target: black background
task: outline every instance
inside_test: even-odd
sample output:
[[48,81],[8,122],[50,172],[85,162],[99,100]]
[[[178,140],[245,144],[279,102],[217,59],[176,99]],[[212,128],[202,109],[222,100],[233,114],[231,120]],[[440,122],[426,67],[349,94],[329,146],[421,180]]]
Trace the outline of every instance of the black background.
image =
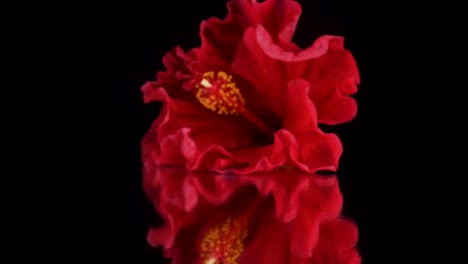
[[[58,227],[61,238],[55,239],[53,249],[66,255],[60,258],[66,262],[83,257],[86,261],[98,261],[106,263],[163,263],[159,249],[151,249],[146,243],[145,238],[149,225],[161,223],[143,193],[141,179],[140,142],[144,133],[158,114],[159,106],[155,104],[143,105],[140,88],[145,81],[154,80],[156,72],[164,69],[161,60],[165,53],[179,44],[185,51],[200,44],[199,27],[201,21],[213,16],[224,18],[227,12],[225,0],[172,1],[139,3],[127,1],[103,6],[92,5],[60,6],[60,11],[42,17],[44,22],[39,25],[30,24],[37,43],[32,61],[36,68],[46,67],[54,87],[51,105],[44,104],[33,114],[41,125],[55,128],[54,132],[37,134],[42,146],[35,151],[52,148],[48,140],[60,141],[54,150],[57,154],[55,166],[61,178],[51,182],[59,195],[47,199],[57,204],[50,210],[57,216],[53,221],[45,220],[47,226]],[[395,84],[393,65],[403,31],[396,31],[395,24],[383,20],[395,15],[390,2],[379,5],[362,1],[316,0],[298,0],[303,10],[294,39],[304,49],[318,37],[325,34],[345,36],[345,47],[352,52],[360,70],[361,84],[355,97],[359,107],[357,116],[352,122],[323,130],[336,132],[341,138],[344,148],[338,173],[344,198],[343,215],[352,218],[358,224],[360,235],[358,247],[362,255],[364,264],[383,263],[382,256],[388,261],[394,258],[394,243],[387,239],[400,228],[394,216],[397,211],[401,216],[403,207],[397,209],[392,180],[393,165],[389,158],[395,158],[390,149],[397,140],[395,109],[389,111],[389,101],[395,99],[388,93],[398,93],[407,87]],[[48,86],[37,89],[32,82],[34,93],[42,93]],[[71,200],[62,201],[62,196],[71,196]],[[44,238],[51,234],[45,229]],[[62,116],[64,109],[71,110]]]

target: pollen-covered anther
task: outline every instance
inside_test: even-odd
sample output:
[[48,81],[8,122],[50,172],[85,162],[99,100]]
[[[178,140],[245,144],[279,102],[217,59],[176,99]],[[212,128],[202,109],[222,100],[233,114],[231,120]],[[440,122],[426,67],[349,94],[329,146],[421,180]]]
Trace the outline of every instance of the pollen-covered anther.
[[200,255],[203,264],[237,264],[237,261],[244,249],[243,241],[247,237],[248,231],[246,221],[239,218],[228,217],[223,223],[213,226],[204,233],[200,242]]
[[232,75],[228,75],[227,73],[221,71],[216,74],[212,70],[203,74],[201,80],[195,85],[197,98],[203,106],[219,114],[230,115],[237,115],[244,109],[245,101],[242,95],[234,82],[232,82]]

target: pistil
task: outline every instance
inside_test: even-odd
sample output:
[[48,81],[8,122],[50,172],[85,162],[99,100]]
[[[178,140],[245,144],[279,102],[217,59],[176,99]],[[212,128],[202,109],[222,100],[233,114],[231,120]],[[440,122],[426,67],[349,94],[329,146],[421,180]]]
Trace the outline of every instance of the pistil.
[[200,79],[196,81],[194,92],[195,92],[196,97],[203,106],[221,115],[240,115],[258,128],[265,134],[270,137],[273,135],[274,131],[269,125],[264,122],[253,113],[245,107],[245,100],[235,82],[232,81],[233,76],[221,71],[216,74],[212,71],[203,74]]

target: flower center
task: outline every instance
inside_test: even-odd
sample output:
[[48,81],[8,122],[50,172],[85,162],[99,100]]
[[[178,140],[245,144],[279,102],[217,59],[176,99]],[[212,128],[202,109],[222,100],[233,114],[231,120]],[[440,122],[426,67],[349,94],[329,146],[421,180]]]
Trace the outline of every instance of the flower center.
[[266,124],[253,113],[245,107],[245,100],[236,85],[232,80],[233,76],[221,71],[216,74],[212,71],[204,73],[195,83],[195,95],[199,102],[205,107],[221,115],[240,115],[257,127],[265,134],[270,137],[274,135],[274,130],[270,126]]
[[227,216],[223,222],[209,228],[206,232],[202,233],[201,239],[199,245],[199,251],[202,264],[238,264],[238,259],[244,250],[244,241],[248,235],[248,221],[263,200],[263,197],[257,196],[254,202],[250,204],[246,210],[238,217]]
[[228,75],[224,72],[221,71],[216,74],[212,71],[202,74],[202,80],[194,86],[197,87],[196,96],[202,105],[211,110],[219,114],[232,115],[237,115],[244,109],[245,101],[235,83],[231,81],[232,79],[232,75]]

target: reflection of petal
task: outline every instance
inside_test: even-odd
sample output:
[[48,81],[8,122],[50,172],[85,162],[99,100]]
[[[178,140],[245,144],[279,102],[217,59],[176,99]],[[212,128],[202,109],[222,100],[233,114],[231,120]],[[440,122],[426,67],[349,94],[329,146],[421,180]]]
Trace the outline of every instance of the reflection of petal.
[[296,224],[291,227],[291,233],[290,250],[293,254],[302,258],[310,258],[312,255],[312,250],[316,245],[318,241],[319,237],[319,227],[322,223],[323,219],[318,218],[319,212],[314,212],[310,210],[304,210],[299,212],[297,219]]
[[[177,207],[183,210],[187,209],[192,208],[196,205],[198,199],[198,195],[190,179],[192,178],[186,177],[186,173],[184,169],[180,168],[175,168],[161,169],[160,167],[156,169],[156,173],[161,180],[160,180],[159,184],[161,188],[160,193],[162,201],[169,205]],[[166,179],[167,175],[172,175],[170,180]]]
[[246,248],[243,255],[241,257],[239,263],[247,263],[288,264],[290,256],[289,247],[290,240],[289,237],[289,231],[282,223],[274,221],[272,218],[273,214],[266,215],[262,222],[262,226],[250,244]]
[[353,222],[342,219],[336,219],[325,224],[320,227],[320,237],[317,245],[313,251],[315,263],[328,263],[351,264],[361,264],[361,257],[356,249],[356,245],[358,240],[358,232],[357,227]]
[[[276,215],[281,221],[288,222],[297,217],[298,207],[311,208],[315,210],[314,214],[318,214],[322,212],[329,212],[323,215],[328,219],[338,215],[341,210],[342,197],[336,176],[323,176],[316,174],[312,174],[296,170],[281,169],[272,172],[264,173],[257,173],[250,175],[243,176],[249,182],[255,184],[259,192],[265,195],[272,194],[275,201],[275,205]],[[308,204],[301,204],[306,200]]]
[[206,174],[204,175],[196,172],[192,172],[187,174],[194,179],[193,181],[199,194],[208,202],[214,204],[221,204],[225,202],[232,195],[236,189],[240,187],[240,180],[230,177],[226,175],[216,174]]
[[198,194],[196,189],[192,182],[186,181],[185,180],[183,185],[184,203],[184,207],[185,211],[192,211],[197,204],[198,202]]
[[[342,198],[336,177],[311,174],[298,170],[285,168],[266,173],[258,173],[246,175],[237,175],[233,173],[217,174],[188,171],[183,167],[157,167],[152,174],[150,169],[145,171],[145,192],[152,198],[156,208],[166,222],[166,227],[152,230],[148,235],[148,239],[153,246],[162,245],[168,249],[175,247],[185,247],[186,239],[178,236],[183,232],[190,232],[191,236],[196,236],[204,226],[218,219],[223,219],[228,215],[243,211],[260,195],[266,199],[263,205],[258,208],[258,212],[253,214],[255,218],[249,220],[257,223],[258,232],[254,230],[249,234],[265,234],[262,228],[267,228],[268,222],[285,229],[280,231],[286,236],[290,246],[290,252],[298,256],[309,257],[319,238],[319,227],[324,223],[339,216],[341,210]],[[263,236],[259,241],[254,243],[255,247],[264,248],[266,240]],[[256,189],[256,194],[251,191]],[[285,256],[290,253],[284,252]]]

